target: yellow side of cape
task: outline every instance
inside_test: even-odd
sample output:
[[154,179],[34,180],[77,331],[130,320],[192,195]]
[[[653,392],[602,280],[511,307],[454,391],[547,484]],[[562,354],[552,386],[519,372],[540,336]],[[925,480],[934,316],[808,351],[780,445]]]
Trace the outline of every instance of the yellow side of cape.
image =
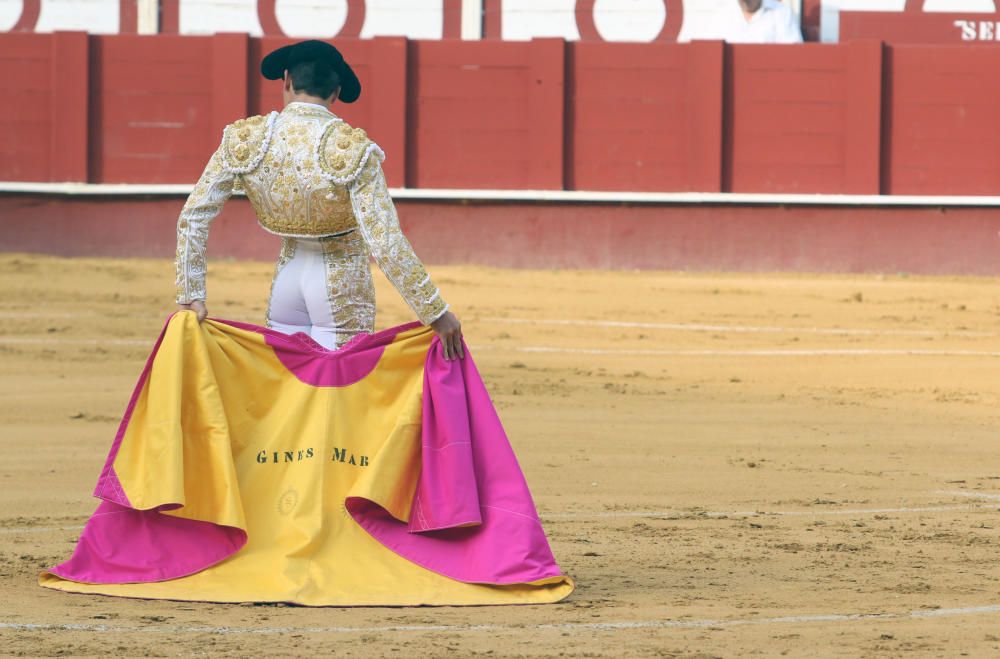
[[[86,584],[66,580],[47,572],[40,575],[40,585],[65,591],[135,597],[225,602],[282,601],[311,605],[431,605],[547,603],[561,600],[574,589],[566,576],[518,586],[463,583],[411,563],[378,542],[354,521],[343,505],[348,496],[361,496],[377,502],[399,520],[406,520],[419,472],[413,469],[420,446],[421,372],[432,333],[426,326],[407,331],[386,347],[377,367],[360,381],[345,387],[313,387],[290,376],[262,335],[206,320],[199,326],[193,313],[181,313],[170,324],[113,466],[133,507],[146,510],[171,501],[184,505],[165,514],[245,528],[249,541],[239,552],[218,564],[189,576],[154,583]],[[403,364],[405,368],[380,368],[385,363]],[[189,369],[181,379],[179,369]]]

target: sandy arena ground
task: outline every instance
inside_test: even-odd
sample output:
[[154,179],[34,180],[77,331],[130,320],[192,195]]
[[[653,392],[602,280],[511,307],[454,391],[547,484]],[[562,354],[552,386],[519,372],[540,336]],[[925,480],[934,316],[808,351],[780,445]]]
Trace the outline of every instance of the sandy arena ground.
[[[66,594],[37,587],[38,570],[68,558],[82,524],[97,504],[89,495],[142,364],[172,303],[172,263],[155,260],[72,260],[0,254],[0,623],[0,655],[195,655],[512,656],[996,656],[1000,651],[1000,465],[997,450],[1000,392],[1000,282],[985,279],[708,275],[431,268],[464,327],[531,485],[558,560],[580,586],[563,604],[535,607],[330,609],[144,601]],[[209,278],[210,312],[215,317],[261,322],[271,264],[214,261]],[[405,305],[379,275],[380,328],[410,320]]]

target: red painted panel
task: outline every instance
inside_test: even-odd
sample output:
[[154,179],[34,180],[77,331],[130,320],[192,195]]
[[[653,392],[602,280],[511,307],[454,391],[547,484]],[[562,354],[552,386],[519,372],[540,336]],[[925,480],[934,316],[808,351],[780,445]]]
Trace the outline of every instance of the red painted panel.
[[0,79],[0,138],[0,180],[23,181],[49,180],[50,172],[49,136],[52,128],[51,121],[52,52],[50,35],[39,35],[27,33],[4,34],[0,40],[0,65],[5,73]]
[[35,122],[0,123],[0,128],[3,132],[0,141],[0,177],[9,181],[49,181],[49,166],[50,162],[48,149],[39,149],[39,145],[47,145],[51,131],[48,113]]
[[880,94],[878,82],[865,78],[859,86],[854,80],[864,72],[858,63],[881,67],[881,50],[861,45],[806,45],[790,50],[783,46],[728,46],[727,162],[726,189],[735,192],[775,192],[841,193],[878,191],[878,166],[868,169],[870,181],[857,180],[851,166],[866,155],[878,159],[878,133],[871,134],[867,125],[859,126],[871,144],[853,145],[855,127],[849,120],[859,116],[851,109],[861,102],[866,112],[878,115]]
[[879,41],[856,41],[848,45],[847,70],[850,91],[846,111],[846,130],[844,192],[858,194],[879,194],[882,190],[883,145],[882,133],[884,61],[884,44]]
[[[92,177],[99,182],[132,182],[165,183],[195,181],[222,137],[213,122],[212,38],[163,35],[153,37],[119,35],[111,37],[92,37]],[[159,106],[155,112],[148,111],[153,104]]]
[[49,144],[51,162],[50,180],[85,182],[89,179],[88,167],[89,137],[89,36],[82,32],[57,32],[52,37],[52,89],[58,91],[58,101],[51,105],[51,130]]
[[404,186],[406,181],[407,145],[407,117],[408,59],[409,49],[407,39],[400,37],[375,38],[364,73],[370,77],[363,80],[364,102],[370,110],[364,124],[371,137],[378,142],[386,154],[383,169],[390,186]]
[[[0,63],[9,67],[9,71],[3,77],[2,88],[6,99],[9,93],[32,93],[47,94],[51,92],[52,88],[50,76],[51,54],[43,58],[34,58],[19,60],[13,57],[7,58],[0,58]],[[45,37],[47,46],[50,46],[51,38]]]
[[[561,67],[542,69],[532,61],[535,53],[558,57],[563,44],[547,41],[533,43],[463,42],[413,42],[410,55],[409,147],[410,161],[407,183],[415,187],[461,188],[467,187],[522,188],[561,187],[562,135],[551,139],[553,130],[560,134],[563,111]],[[538,126],[545,126],[545,134],[539,134]]]
[[248,116],[248,84],[247,76],[240,73],[247,71],[248,51],[248,37],[244,34],[217,34],[212,41],[211,76],[212,113],[211,118],[211,127],[216,134],[221,134],[226,125]]
[[46,60],[50,57],[49,34],[44,34],[5,33],[0,41],[0,60]]
[[[571,111],[568,125],[570,174],[566,184],[573,189],[614,190],[717,190],[719,174],[717,140],[721,127],[721,62],[719,45],[574,43],[570,52],[568,94]],[[698,127],[702,117],[696,117],[705,107],[700,101],[706,93],[719,99],[703,117],[715,121],[714,130],[716,137],[692,150],[691,143],[706,137]],[[703,157],[697,150],[716,162],[713,175],[711,161],[707,179],[696,164]]]
[[1000,49],[983,46],[921,46],[895,45],[888,48],[886,91],[888,112],[884,129],[886,133],[886,192],[894,194],[999,194],[1000,190],[1000,125],[995,119],[1000,115],[1000,92],[992,81],[1000,63]]

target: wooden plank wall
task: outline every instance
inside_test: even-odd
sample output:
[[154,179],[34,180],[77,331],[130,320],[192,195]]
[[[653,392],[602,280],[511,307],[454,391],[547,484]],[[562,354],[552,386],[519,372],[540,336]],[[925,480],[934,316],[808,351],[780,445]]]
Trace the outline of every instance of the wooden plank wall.
[[52,133],[53,83],[53,46],[51,38],[28,34],[11,34],[0,37],[0,64],[7,73],[0,78],[0,147],[0,179],[20,181],[26,180],[47,181],[53,179],[50,154],[50,137]]
[[886,103],[884,189],[887,194],[921,194],[927,189],[939,194],[975,195],[1000,193],[1000,86],[996,81],[996,73],[1000,68],[1000,49],[993,46],[943,46],[935,48],[909,45],[887,45]]
[[879,174],[882,48],[878,42],[857,42],[849,44],[805,44],[790,51],[780,47],[729,46],[727,52],[724,189],[735,192],[878,194]]
[[[994,81],[1000,50],[990,46],[888,45],[875,41],[789,46],[731,46],[713,42],[680,44],[570,43],[557,39],[514,42],[411,41],[390,37],[337,41],[362,78],[364,92],[358,103],[333,106],[349,122],[364,127],[387,152],[386,171],[390,185],[431,188],[545,189],[866,194],[998,194],[1000,150],[1000,90]],[[8,63],[0,93],[0,180],[150,183],[193,182],[219,141],[223,126],[237,118],[281,108],[281,83],[261,80],[258,70],[261,55],[291,40],[235,34],[200,36],[52,34],[0,34],[0,61]]]
[[177,183],[193,181],[219,143],[222,127],[213,123],[212,38],[167,36],[152,38],[129,35],[91,36],[90,126],[90,181],[140,183],[147,182]]
[[409,154],[407,184],[412,187],[445,188],[491,187],[500,189],[563,188],[563,65],[564,41],[546,38],[529,43],[428,41],[413,42],[410,55]]
[[720,191],[721,162],[723,51],[722,43],[670,44],[624,44],[610,51],[600,43],[578,43],[570,51],[567,104],[570,109],[568,121],[567,182],[568,189],[655,191],[667,189],[678,191]]

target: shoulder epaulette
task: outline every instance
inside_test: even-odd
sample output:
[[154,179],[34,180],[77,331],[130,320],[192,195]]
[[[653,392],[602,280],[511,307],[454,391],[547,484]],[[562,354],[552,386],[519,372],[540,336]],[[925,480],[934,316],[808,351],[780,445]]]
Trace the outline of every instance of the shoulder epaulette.
[[384,159],[384,153],[378,145],[369,138],[363,129],[353,127],[342,121],[331,121],[324,130],[317,145],[318,162],[324,177],[336,184],[345,185],[352,183],[358,176],[373,153],[379,158]]
[[223,138],[223,158],[226,169],[234,173],[243,174],[251,172],[259,165],[265,154],[269,145],[274,124],[279,113],[273,112],[265,116],[254,116],[239,120],[226,127]]

